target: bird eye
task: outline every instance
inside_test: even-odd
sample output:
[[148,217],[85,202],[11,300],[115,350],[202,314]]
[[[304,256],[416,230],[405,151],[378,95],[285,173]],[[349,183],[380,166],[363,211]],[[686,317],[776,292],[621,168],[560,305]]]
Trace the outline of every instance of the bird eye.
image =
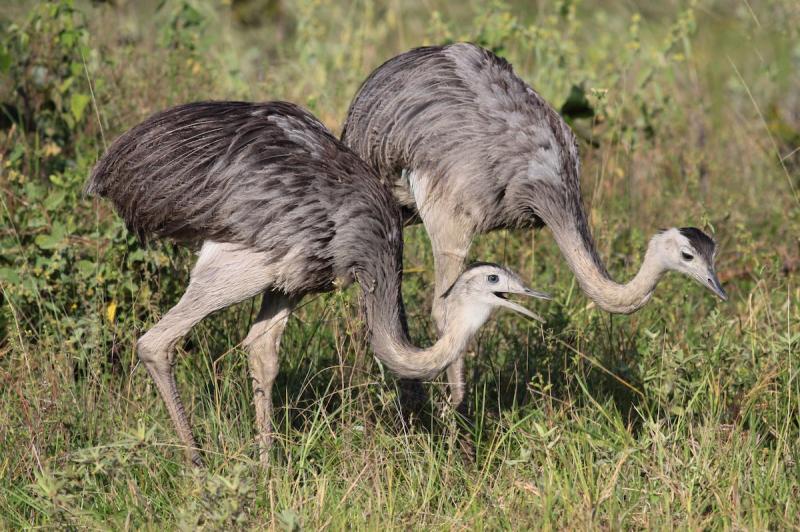
[[681,256],[683,260],[689,262],[693,260],[693,255],[687,252],[683,251],[681,251]]
[[491,274],[487,276],[487,278],[488,282],[492,284],[499,282],[499,276],[495,274]]

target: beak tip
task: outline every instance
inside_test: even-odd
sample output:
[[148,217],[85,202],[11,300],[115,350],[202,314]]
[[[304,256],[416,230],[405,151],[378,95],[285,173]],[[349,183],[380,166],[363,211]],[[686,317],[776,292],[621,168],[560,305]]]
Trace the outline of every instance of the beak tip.
[[718,280],[717,280],[714,287],[714,291],[719,298],[723,301],[728,301],[728,296],[726,292]]
[[726,292],[722,286],[715,272],[711,270],[707,279],[708,285],[712,292],[723,301],[728,301],[728,296]]

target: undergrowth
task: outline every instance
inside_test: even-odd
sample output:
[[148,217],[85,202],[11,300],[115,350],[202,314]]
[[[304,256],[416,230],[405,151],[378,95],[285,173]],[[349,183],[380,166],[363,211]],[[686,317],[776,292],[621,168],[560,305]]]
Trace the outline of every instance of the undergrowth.
[[[668,2],[632,10],[601,2],[416,2],[240,0],[88,3],[65,1],[9,4],[0,17],[0,332],[0,522],[4,527],[101,528],[394,528],[797,528],[800,485],[798,270],[800,266],[800,9],[791,0]],[[141,247],[106,203],[81,196],[91,165],[115,136],[157,110],[185,101],[204,99],[290,100],[305,106],[338,132],[350,99],[368,73],[386,59],[415,45],[474,41],[501,54],[566,117],[580,138],[583,192],[600,252],[619,280],[635,274],[649,235],[660,227],[694,225],[711,230],[719,241],[718,269],[732,300],[724,305],[685,278],[667,277],[645,309],[632,316],[610,316],[593,307],[579,290],[548,232],[500,231],[477,239],[470,258],[504,262],[558,297],[536,309],[548,318],[543,326],[500,314],[472,345],[468,365],[471,423],[465,424],[447,410],[443,387],[431,384],[427,415],[409,428],[400,421],[396,383],[371,357],[351,289],[307,300],[288,324],[275,396],[278,432],[269,473],[258,469],[254,444],[252,394],[241,343],[258,307],[252,301],[221,312],[195,327],[180,347],[176,375],[209,467],[198,471],[187,466],[165,409],[135,354],[135,339],[177,301],[188,279],[193,253],[165,242]],[[435,336],[429,319],[433,259],[422,227],[406,229],[404,294],[414,341],[429,345]],[[463,452],[463,437],[472,442],[474,458]]]

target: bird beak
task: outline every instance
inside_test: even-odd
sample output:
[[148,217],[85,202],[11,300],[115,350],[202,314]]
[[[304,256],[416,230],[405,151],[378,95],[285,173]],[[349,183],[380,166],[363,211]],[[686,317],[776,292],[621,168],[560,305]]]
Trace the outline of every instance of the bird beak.
[[543,318],[524,307],[512,301],[505,298],[505,294],[511,294],[547,300],[552,300],[552,296],[544,292],[536,291],[526,287],[524,287],[517,289],[508,287],[508,289],[502,292],[495,292],[495,294],[500,300],[499,305],[510,309],[543,323],[546,321]]
[[728,297],[719,280],[716,274],[713,269],[709,269],[707,278],[705,283],[708,288],[723,301],[727,301]]

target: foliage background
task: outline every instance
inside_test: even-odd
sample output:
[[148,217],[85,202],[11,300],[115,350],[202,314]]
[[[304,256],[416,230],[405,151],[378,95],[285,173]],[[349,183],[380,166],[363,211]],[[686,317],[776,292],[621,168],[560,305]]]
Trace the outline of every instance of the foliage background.
[[[443,0],[297,0],[191,0],[62,2],[1,2],[0,26],[0,525],[96,528],[267,526],[285,528],[631,527],[797,528],[800,485],[798,270],[800,259],[800,4],[793,0],[483,2]],[[558,297],[537,309],[548,317],[544,327],[502,315],[485,328],[474,345],[468,368],[475,425],[465,428],[443,407],[444,391],[432,386],[429,415],[408,430],[399,423],[396,388],[367,351],[352,289],[309,300],[288,324],[276,393],[280,434],[268,475],[254,461],[252,396],[241,342],[257,308],[254,301],[225,311],[195,327],[179,350],[178,379],[209,467],[197,472],[185,466],[165,409],[135,355],[135,338],[176,302],[187,280],[193,255],[168,243],[142,248],[106,204],[80,196],[89,169],[113,137],[163,107],[198,99],[286,99],[305,105],[338,133],[350,99],[368,73],[386,59],[413,46],[462,40],[477,42],[510,59],[519,74],[565,114],[581,138],[584,197],[601,254],[619,280],[635,273],[650,233],[663,226],[699,225],[715,233],[721,248],[717,266],[732,300],[722,305],[701,288],[673,275],[663,281],[647,308],[632,316],[610,316],[595,309],[580,292],[548,232],[497,232],[477,239],[471,257],[503,261]],[[404,293],[415,341],[431,343],[432,258],[422,227],[406,230]],[[475,460],[466,459],[457,440],[465,430],[475,444]]]

